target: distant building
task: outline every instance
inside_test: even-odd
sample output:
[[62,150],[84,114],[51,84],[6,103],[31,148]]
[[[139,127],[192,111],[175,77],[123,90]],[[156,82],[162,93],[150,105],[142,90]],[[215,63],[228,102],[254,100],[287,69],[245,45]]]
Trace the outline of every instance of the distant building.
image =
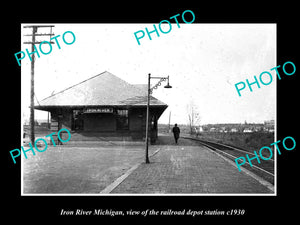
[[[46,111],[51,112],[51,122],[50,126],[52,131],[57,131],[62,128],[66,128],[76,134],[71,136],[80,139],[91,139],[91,137],[110,137],[115,140],[119,138],[125,140],[141,139],[145,138],[146,122],[147,90],[145,85],[132,85],[108,72],[104,72],[100,74],[83,81],[64,90],[54,94],[42,100],[33,108]],[[150,101],[149,127],[151,140],[155,141],[157,137],[157,121],[168,105],[151,96]]]
[[264,121],[264,125],[267,126],[274,126],[275,124],[275,120],[266,120],[268,121]]
[[268,132],[274,132],[275,126],[275,120],[267,120],[269,121],[264,121],[264,130]]
[[242,131],[245,133],[252,133],[253,131],[249,128],[247,128]]
[[203,132],[203,126],[199,126],[197,130],[199,132]]
[[217,131],[216,128],[212,127],[212,129],[211,127],[209,131],[212,132],[216,132]]
[[230,132],[238,132],[238,129],[236,128],[231,128]]
[[227,133],[226,127],[220,127],[219,130],[219,132],[221,132],[224,133],[222,132]]

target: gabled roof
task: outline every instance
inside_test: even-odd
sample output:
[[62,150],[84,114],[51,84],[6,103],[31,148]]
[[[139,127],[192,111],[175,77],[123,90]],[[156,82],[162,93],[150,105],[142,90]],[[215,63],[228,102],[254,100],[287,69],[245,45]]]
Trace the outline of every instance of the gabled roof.
[[[52,95],[40,101],[34,108],[41,109],[49,107],[70,106],[139,106],[147,106],[147,88],[145,91],[144,88],[148,86],[142,85],[134,85],[129,83],[106,71],[102,73],[81,82]],[[167,107],[167,105],[159,100],[151,96],[150,101],[150,106],[162,106]]]

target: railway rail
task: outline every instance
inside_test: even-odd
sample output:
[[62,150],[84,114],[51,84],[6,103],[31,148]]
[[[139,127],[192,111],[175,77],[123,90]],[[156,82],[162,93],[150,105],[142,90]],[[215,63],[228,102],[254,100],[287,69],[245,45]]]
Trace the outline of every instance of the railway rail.
[[[252,154],[254,157],[254,153],[246,150],[231,146],[219,143],[203,140],[197,138],[189,137],[181,137],[183,138],[193,140],[204,146],[205,146],[220,154],[228,159],[229,159],[235,163],[234,159],[241,157],[245,157],[246,154],[250,155],[249,156],[249,158]],[[275,168],[274,161],[275,160],[271,159],[266,161],[262,160],[260,164],[255,160],[252,161],[252,168],[248,162],[242,166],[256,175],[262,178],[267,181],[273,185],[274,185],[274,174]]]

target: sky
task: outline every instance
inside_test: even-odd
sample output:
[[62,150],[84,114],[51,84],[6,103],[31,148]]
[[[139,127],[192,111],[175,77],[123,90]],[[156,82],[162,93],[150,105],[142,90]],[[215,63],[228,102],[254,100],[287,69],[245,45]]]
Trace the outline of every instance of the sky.
[[[169,76],[172,89],[163,89],[164,84],[153,91],[153,96],[168,104],[168,107],[160,118],[158,122],[168,124],[171,111],[171,123],[188,124],[188,109],[192,104],[199,114],[199,124],[220,123],[259,123],[276,118],[276,78],[275,71],[269,70],[276,66],[276,24],[206,24],[196,23],[186,24],[182,22],[179,29],[173,22],[171,31],[165,35],[159,31],[159,38],[155,33],[151,33],[152,41],[148,38],[147,33],[138,46],[134,33],[140,30],[153,30],[153,24],[111,24],[54,24],[53,32],[57,35],[61,50],[56,44],[52,44],[52,52],[47,55],[40,54],[40,58],[36,57],[35,64],[35,104],[54,93],[55,93],[105,71],[109,72],[132,84],[146,84],[148,73],[154,76]],[[22,119],[29,119],[30,91],[30,60],[27,55],[21,62],[22,96]],[[262,71],[269,71],[273,76],[273,82],[268,86],[261,85],[260,89],[253,85],[253,92],[250,92],[248,87],[240,93],[243,95],[239,97],[234,85],[239,82],[254,81],[254,75],[258,78]],[[32,32],[30,28],[23,28],[24,25],[39,25],[37,24],[21,24],[21,51],[31,50],[31,46],[22,42],[29,41],[31,37],[23,36]],[[66,45],[62,39],[62,35],[67,31],[72,31],[77,39],[72,45]],[[47,119],[47,113],[35,109],[35,119]],[[49,29],[39,28],[37,33],[48,33]],[[71,42],[73,37],[69,34],[65,34],[66,41]],[[49,40],[48,36],[39,36],[39,40]],[[49,51],[47,44],[42,46],[45,52]],[[151,85],[155,85],[156,80],[151,80]],[[169,27],[162,27],[164,31]]]

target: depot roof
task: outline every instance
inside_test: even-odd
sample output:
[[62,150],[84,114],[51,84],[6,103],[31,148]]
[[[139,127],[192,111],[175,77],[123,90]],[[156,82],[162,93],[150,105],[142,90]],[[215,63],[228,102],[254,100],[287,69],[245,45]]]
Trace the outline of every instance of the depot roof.
[[[40,101],[39,104],[34,107],[36,109],[48,109],[46,108],[69,106],[69,107],[92,106],[147,106],[147,85],[133,85],[106,71],[99,74],[54,94]],[[162,106],[166,108],[168,106],[159,100],[151,96],[150,101],[150,106]]]

